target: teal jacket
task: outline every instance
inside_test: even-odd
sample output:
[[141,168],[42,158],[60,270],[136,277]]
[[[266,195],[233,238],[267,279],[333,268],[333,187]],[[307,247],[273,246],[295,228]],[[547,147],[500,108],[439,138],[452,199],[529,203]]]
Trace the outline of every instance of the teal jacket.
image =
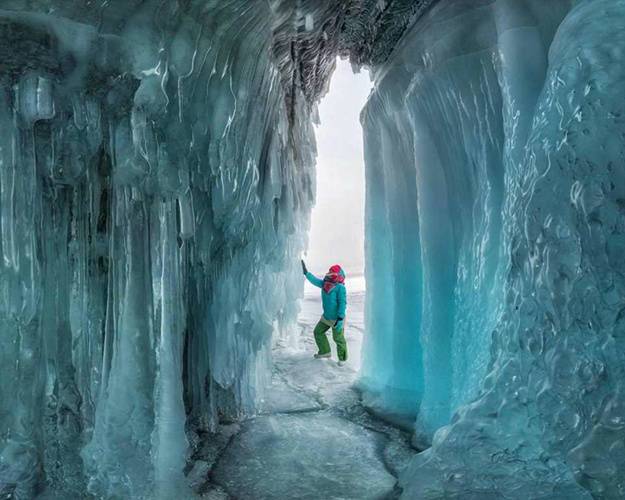
[[323,316],[329,320],[335,320],[339,318],[345,318],[346,306],[347,306],[346,293],[346,289],[344,285],[339,283],[327,294],[323,289],[323,280],[316,277],[311,272],[306,273],[306,277],[310,283],[319,288],[322,288],[321,292],[323,311]]

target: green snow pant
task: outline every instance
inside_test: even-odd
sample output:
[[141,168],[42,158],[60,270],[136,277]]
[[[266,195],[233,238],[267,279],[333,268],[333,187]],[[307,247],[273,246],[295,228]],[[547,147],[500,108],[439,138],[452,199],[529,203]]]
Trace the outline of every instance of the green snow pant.
[[[331,352],[330,344],[326,335],[326,331],[331,327],[319,320],[314,330],[314,335],[319,354],[326,354]],[[345,339],[343,330],[338,330],[333,327],[332,330],[332,337],[337,346],[338,359],[341,361],[347,361],[347,344]]]

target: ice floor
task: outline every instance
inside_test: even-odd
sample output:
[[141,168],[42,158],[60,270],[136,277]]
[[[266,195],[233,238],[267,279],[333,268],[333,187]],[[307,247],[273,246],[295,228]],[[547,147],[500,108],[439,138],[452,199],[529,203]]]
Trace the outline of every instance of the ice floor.
[[398,494],[395,480],[401,464],[406,464],[413,453],[406,434],[374,418],[360,404],[358,392],[353,388],[360,361],[360,349],[363,332],[363,314],[364,292],[355,281],[349,296],[348,324],[346,331],[349,353],[349,363],[341,368],[337,364],[334,350],[332,360],[316,360],[312,357],[315,351],[312,330],[321,313],[317,290],[307,290],[297,334],[280,342],[274,350],[274,367],[272,384],[256,418],[241,423],[223,427],[217,436],[206,436],[195,457],[195,464],[189,475],[196,491],[208,499],[362,499],[395,498]]

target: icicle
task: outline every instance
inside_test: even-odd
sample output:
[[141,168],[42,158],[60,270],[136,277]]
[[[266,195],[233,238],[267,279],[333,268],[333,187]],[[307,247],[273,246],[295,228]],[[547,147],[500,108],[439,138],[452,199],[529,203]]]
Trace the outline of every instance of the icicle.
[[188,190],[184,195],[179,196],[177,204],[179,213],[180,227],[179,234],[182,239],[188,239],[194,236],[195,231],[194,224],[194,218],[191,194]]
[[184,478],[182,473],[187,451],[187,442],[185,434],[185,410],[182,396],[183,392],[182,379],[182,353],[185,318],[182,303],[182,278],[180,267],[180,252],[176,239],[176,223],[173,202],[159,203],[157,211],[159,246],[155,264],[156,276],[153,292],[158,329],[157,352],[157,367],[155,387],[155,424],[152,439],[154,448],[153,459],[158,497],[164,499],[185,496]]
[[15,212],[16,170],[16,139],[17,130],[9,92],[3,87],[0,91],[0,128],[3,132],[0,136],[0,207],[3,261],[5,266],[10,267],[17,271],[19,266],[16,236],[16,227],[17,220]]
[[51,80],[33,74],[21,78],[18,87],[18,105],[21,119],[27,124],[32,125],[35,121],[49,119],[53,118],[55,114],[55,108],[53,94],[53,85]]

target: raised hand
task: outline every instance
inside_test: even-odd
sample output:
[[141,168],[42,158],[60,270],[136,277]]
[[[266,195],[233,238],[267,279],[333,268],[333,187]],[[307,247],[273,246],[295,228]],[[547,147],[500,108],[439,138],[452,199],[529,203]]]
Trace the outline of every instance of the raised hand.
[[304,275],[306,275],[308,272],[307,268],[304,261],[302,260],[301,259],[302,270]]

